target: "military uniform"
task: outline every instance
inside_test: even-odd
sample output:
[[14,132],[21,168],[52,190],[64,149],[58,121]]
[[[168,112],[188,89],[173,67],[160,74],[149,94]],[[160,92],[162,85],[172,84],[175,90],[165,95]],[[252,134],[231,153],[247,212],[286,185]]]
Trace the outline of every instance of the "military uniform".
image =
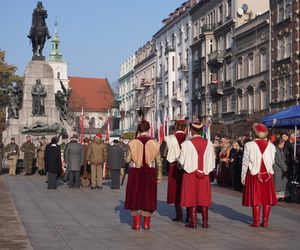
[[29,175],[32,174],[32,165],[35,154],[36,148],[32,142],[30,141],[25,141],[21,146],[21,151],[24,152],[24,164],[23,162],[25,174]]
[[41,141],[38,143],[37,150],[37,164],[36,164],[38,168],[39,172],[39,174],[44,174],[45,170],[45,164],[44,160],[45,150],[48,143],[45,141]]
[[4,148],[5,148],[3,143],[1,141],[0,144],[0,176],[1,174],[3,165],[2,167],[2,165],[5,154]]
[[14,142],[10,142],[12,143],[7,144],[5,148],[5,152],[7,153],[7,157],[9,168],[9,175],[16,175],[16,167],[17,161],[19,157],[20,153],[19,146]]

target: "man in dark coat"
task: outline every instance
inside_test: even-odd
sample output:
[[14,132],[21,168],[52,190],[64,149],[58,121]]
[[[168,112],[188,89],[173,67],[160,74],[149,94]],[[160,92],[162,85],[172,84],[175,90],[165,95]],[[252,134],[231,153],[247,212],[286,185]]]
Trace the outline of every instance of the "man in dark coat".
[[111,189],[120,189],[120,170],[121,168],[124,164],[124,152],[122,148],[117,144],[119,144],[118,140],[114,140],[113,143],[113,145],[109,145],[108,148],[108,166],[111,170],[112,176],[112,180]]
[[62,168],[61,155],[60,146],[57,145],[57,141],[58,141],[56,137],[52,137],[50,144],[46,146],[44,159],[45,161],[45,170],[47,171],[48,175],[48,189],[56,189],[57,177],[61,174]]
[[82,145],[78,143],[78,135],[74,134],[71,138],[71,142],[68,145],[65,150],[65,162],[67,165],[68,172],[69,176],[69,187],[72,188],[80,188],[80,183],[81,185],[80,178],[80,173],[81,167],[83,164],[83,149]]

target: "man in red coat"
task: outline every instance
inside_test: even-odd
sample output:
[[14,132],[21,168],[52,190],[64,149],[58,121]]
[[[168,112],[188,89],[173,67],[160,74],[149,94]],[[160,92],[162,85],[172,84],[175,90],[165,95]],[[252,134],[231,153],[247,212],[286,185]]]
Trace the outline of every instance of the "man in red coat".
[[128,142],[129,150],[125,161],[129,163],[128,180],[126,190],[125,209],[130,209],[133,217],[133,222],[132,229],[136,230],[140,230],[140,219],[142,215],[144,218],[144,230],[150,230],[150,219],[157,206],[157,183],[162,179],[162,166],[160,154],[160,144],[149,136],[150,124],[146,120],[142,120],[138,127],[138,137]]
[[277,200],[275,192],[273,177],[274,172],[273,169],[273,165],[275,161],[275,156],[276,150],[274,145],[267,140],[268,130],[266,126],[257,122],[253,126],[253,131],[257,138],[253,141],[248,142],[245,144],[242,167],[241,181],[244,186],[242,206],[252,206],[253,218],[253,223],[249,226],[256,227],[260,227],[260,206],[263,206],[262,226],[267,228],[271,206],[277,204]]
[[185,226],[191,228],[196,228],[197,224],[197,214],[196,207],[199,206],[202,210],[202,224],[203,228],[208,228],[208,209],[211,205],[211,190],[209,174],[215,167],[215,153],[213,145],[211,142],[201,137],[200,135],[202,131],[203,124],[199,122],[193,122],[190,127],[192,135],[192,138],[182,143],[181,154],[178,161],[182,164],[184,171],[182,182],[180,205],[183,207],[187,207],[190,219],[189,223]]
[[181,149],[181,144],[185,141],[186,137],[186,131],[187,125],[185,120],[176,120],[175,125],[175,133],[166,137],[164,142],[161,146],[166,145],[163,151],[163,155],[169,163],[168,180],[167,203],[170,204],[175,204],[175,208],[176,216],[172,221],[183,221],[182,212],[182,208],[179,203],[180,203],[181,186],[182,180],[183,170],[179,168],[177,161],[180,155]]

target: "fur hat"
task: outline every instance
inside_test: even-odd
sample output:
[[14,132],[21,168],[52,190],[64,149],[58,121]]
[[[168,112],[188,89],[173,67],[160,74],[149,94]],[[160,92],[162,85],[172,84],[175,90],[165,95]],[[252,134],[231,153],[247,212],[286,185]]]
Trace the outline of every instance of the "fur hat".
[[139,124],[138,127],[138,132],[140,132],[140,133],[148,131],[150,128],[150,123],[147,121],[143,119]]
[[97,133],[95,136],[96,138],[101,139],[102,139],[102,134],[101,133]]
[[254,123],[252,127],[253,131],[256,136],[257,137],[261,139],[263,139],[267,138],[268,133],[268,129],[264,124],[260,123]]
[[186,120],[176,120],[175,123],[175,131],[184,131],[186,129],[187,125],[187,124]]

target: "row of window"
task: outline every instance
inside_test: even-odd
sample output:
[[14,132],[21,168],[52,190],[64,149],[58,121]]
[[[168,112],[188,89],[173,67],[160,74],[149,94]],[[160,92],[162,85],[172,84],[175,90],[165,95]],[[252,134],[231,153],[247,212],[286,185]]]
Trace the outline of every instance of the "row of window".
[[281,22],[291,17],[291,0],[278,0],[277,3],[275,3],[277,6],[277,13],[276,11],[277,17],[277,23]]
[[282,60],[290,57],[292,52],[292,42],[291,35],[290,33],[278,38],[277,41],[277,61]]
[[[267,50],[265,48],[261,48],[263,49],[260,49],[259,54],[257,59],[256,60],[255,55],[253,52],[244,57],[239,57],[237,60],[236,75],[236,79],[240,79],[257,74],[258,73],[263,72],[267,70],[268,66]],[[259,65],[258,69],[259,71],[257,73],[255,66],[257,62]]]

